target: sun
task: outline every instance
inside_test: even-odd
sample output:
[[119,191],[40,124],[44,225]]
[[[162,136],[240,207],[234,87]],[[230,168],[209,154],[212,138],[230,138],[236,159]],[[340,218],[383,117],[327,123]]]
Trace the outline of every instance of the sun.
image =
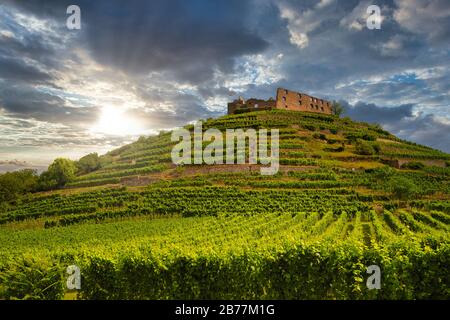
[[142,127],[139,121],[126,114],[124,109],[117,107],[103,107],[100,117],[98,121],[91,129],[92,132],[118,136],[137,135],[142,131]]

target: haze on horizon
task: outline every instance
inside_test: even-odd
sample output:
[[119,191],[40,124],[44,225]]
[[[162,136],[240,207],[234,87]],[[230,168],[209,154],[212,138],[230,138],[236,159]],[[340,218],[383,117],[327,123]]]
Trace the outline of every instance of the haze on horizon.
[[[290,1],[286,0],[214,0],[126,1],[48,0],[24,1],[4,0],[0,5],[0,163],[36,166],[45,166],[55,158],[61,156],[76,159],[90,152],[102,153],[134,140],[140,135],[154,134],[162,129],[170,129],[201,118],[217,117],[226,113],[226,103],[238,96],[267,98],[273,95],[278,86],[342,102],[346,107],[346,114],[356,120],[378,123],[398,137],[450,152],[450,2],[446,0],[385,0],[381,1],[353,0]],[[81,30],[69,30],[66,26],[66,9],[71,3],[81,7]],[[366,28],[367,7],[375,3],[381,8],[382,22],[380,31]]]

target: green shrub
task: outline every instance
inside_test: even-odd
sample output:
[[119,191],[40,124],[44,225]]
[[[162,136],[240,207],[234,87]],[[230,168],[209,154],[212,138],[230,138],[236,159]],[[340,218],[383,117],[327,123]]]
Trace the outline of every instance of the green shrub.
[[314,125],[306,124],[302,126],[304,127],[304,128],[310,131],[315,131],[316,129],[316,127]]
[[324,134],[320,133],[314,133],[313,136],[313,138],[323,140],[327,140],[326,136]]
[[25,169],[14,172],[7,172],[0,175],[0,203],[5,202],[12,201],[18,199],[20,196],[33,191],[37,188],[38,177],[35,171],[30,169]]
[[375,150],[371,144],[363,140],[359,139],[358,139],[355,144],[355,152],[360,155],[371,155],[375,154]]
[[341,140],[336,139],[328,138],[327,139],[328,144],[334,144],[340,141]]
[[381,150],[381,149],[380,145],[376,143],[372,143],[372,146],[376,154],[380,154]]
[[389,180],[388,185],[390,190],[395,197],[399,199],[407,199],[411,198],[420,192],[420,190],[416,184],[415,185],[414,181],[409,178],[402,176],[394,176]]
[[410,162],[404,163],[401,167],[401,168],[406,169],[418,170],[426,168],[425,167],[425,165],[421,162],[416,161],[412,161]]
[[[85,174],[96,170],[100,168],[100,162],[99,157],[97,153],[91,153],[79,159],[75,164],[77,168],[77,174]],[[143,137],[140,137],[138,141],[143,142],[141,141]]]
[[52,300],[61,299],[64,294],[63,270],[58,265],[47,260],[43,260],[25,257],[7,266],[6,270],[0,270],[0,299],[13,300],[17,299],[34,300]]
[[375,179],[387,181],[386,180],[389,178],[395,173],[395,170],[392,168],[388,166],[383,166],[385,167],[374,168],[366,169],[365,172],[370,174],[374,176],[376,178]]
[[325,148],[324,151],[331,152],[343,152],[345,150],[345,146],[343,145],[337,148]]
[[[334,244],[320,243],[307,245],[301,242],[295,245],[287,244],[279,250],[266,252],[250,250],[240,254],[230,254],[226,257],[182,254],[162,258],[150,253],[146,257],[138,254],[124,256],[117,261],[93,256],[83,269],[81,295],[82,299],[271,299],[448,299],[447,267],[450,259],[449,247],[436,245],[436,249],[430,252],[423,251],[419,246],[410,246],[408,240],[393,245],[371,250],[362,250],[358,243]],[[368,290],[365,283],[367,266],[373,264],[379,265],[383,274],[382,290]]]

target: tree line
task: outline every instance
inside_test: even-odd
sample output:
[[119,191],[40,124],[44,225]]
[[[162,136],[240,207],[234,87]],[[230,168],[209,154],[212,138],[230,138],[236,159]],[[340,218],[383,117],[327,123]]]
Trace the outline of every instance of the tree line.
[[35,170],[29,169],[25,169],[13,172],[7,172],[0,175],[0,203],[10,202],[16,200],[22,195],[33,192],[52,190],[63,187],[69,182],[74,180],[77,175],[85,174],[98,169],[102,166],[101,159],[97,153],[91,153],[81,158],[77,161],[73,161],[69,159],[61,158],[57,158],[49,165],[48,169],[40,174]]

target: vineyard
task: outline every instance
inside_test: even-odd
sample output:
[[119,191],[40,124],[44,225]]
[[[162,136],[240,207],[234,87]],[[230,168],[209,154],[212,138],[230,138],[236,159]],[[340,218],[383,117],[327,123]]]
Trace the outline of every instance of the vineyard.
[[[450,299],[450,187],[449,154],[401,140],[377,126],[326,115],[283,111],[263,111],[222,117],[205,121],[203,127],[223,130],[235,128],[278,128],[280,132],[280,171],[274,176],[261,176],[258,165],[173,165],[170,156],[173,144],[167,131],[151,137],[145,137],[102,156],[102,167],[92,172],[79,175],[62,189],[28,195],[0,207],[0,299],[64,299],[73,294],[79,299]],[[81,271],[81,289],[73,293],[66,288],[66,267],[77,265]],[[368,290],[366,267],[377,264],[381,270],[381,290]]]

